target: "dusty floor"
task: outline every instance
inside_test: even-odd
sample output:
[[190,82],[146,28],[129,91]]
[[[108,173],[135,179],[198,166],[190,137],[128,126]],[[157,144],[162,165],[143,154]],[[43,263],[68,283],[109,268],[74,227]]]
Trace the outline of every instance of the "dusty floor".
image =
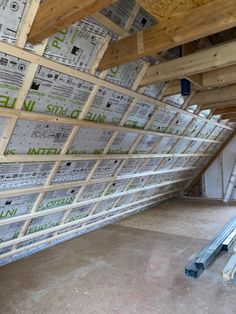
[[192,279],[184,276],[183,269],[189,258],[198,250],[232,217],[236,214],[236,207],[230,207],[188,200],[181,200],[164,204],[156,208],[127,219],[117,224],[83,236],[4,267],[0,268],[0,314],[6,314],[19,313],[26,314],[30,313],[41,314],[53,313],[64,314],[76,313],[83,314],[91,313],[106,314],[118,313],[123,314],[135,313],[146,314],[152,313],[177,314],[205,313],[210,314],[236,314],[236,286],[232,286],[223,282],[220,273],[227,261],[228,255],[220,256],[213,265],[197,280]]

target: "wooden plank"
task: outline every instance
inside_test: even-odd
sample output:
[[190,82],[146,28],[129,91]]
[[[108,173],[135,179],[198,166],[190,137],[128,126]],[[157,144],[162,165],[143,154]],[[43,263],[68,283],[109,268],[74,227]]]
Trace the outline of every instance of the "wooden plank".
[[[49,209],[44,209],[43,211],[39,211],[34,213],[30,213],[12,217],[0,220],[0,226],[2,226],[18,222],[23,221],[27,219],[31,219],[42,216],[54,214],[60,212],[66,211],[68,207],[66,206],[62,206],[58,207]],[[72,209],[77,206],[70,204],[71,209]],[[157,196],[152,196],[151,199],[159,197]],[[143,202],[143,200],[141,201],[138,202]]]
[[[112,131],[124,132],[141,134],[145,135],[150,134],[148,135],[153,135],[166,137],[181,138],[191,139],[196,141],[211,142],[216,142],[216,141],[204,139],[205,138],[198,138],[173,134],[166,133],[154,131],[127,127],[123,126],[119,126],[111,124],[103,124],[84,120],[80,120],[71,118],[67,118],[40,113],[24,111],[19,110],[15,109],[4,108],[0,108],[0,116],[12,118],[15,117],[27,120],[38,121],[45,121],[53,123],[76,126],[100,129]],[[218,125],[218,123],[215,124]]]
[[[136,205],[145,202],[145,205],[139,206],[134,209],[126,211],[122,211],[122,213],[119,213],[121,209],[124,209],[124,205],[118,207],[112,210],[106,211],[106,213],[110,213],[109,214],[118,212],[118,215],[113,215],[108,218],[89,224],[90,227],[98,225],[105,222],[114,221],[114,218],[118,218],[123,217],[144,209],[151,206],[152,205],[157,204],[157,202],[156,198],[162,197],[165,195],[170,195],[175,194],[180,191],[176,189],[172,189],[174,190],[157,195],[154,197],[147,198],[142,200],[143,201],[134,202],[136,203],[132,205]],[[26,246],[20,247],[13,251],[8,252],[1,255],[2,259],[4,259],[11,256],[29,249],[31,249],[40,245],[45,244],[52,243],[52,241],[57,240],[66,236],[70,237],[71,236],[75,236],[78,231],[82,232],[81,231],[85,230],[86,233],[87,224],[86,226],[82,227],[80,226],[72,230],[57,234],[57,235],[53,236],[53,238],[49,238],[32,243],[34,244],[29,244]],[[80,220],[82,222],[90,220],[93,217],[86,217]],[[104,216],[104,212],[94,215],[94,218],[97,218],[101,216]],[[156,201],[150,202],[151,199]],[[67,225],[63,227],[66,229]]]
[[169,49],[195,40],[236,26],[236,4],[235,0],[228,0],[227,2],[223,2],[220,0],[215,0],[180,16],[173,18],[152,27],[110,44],[107,51],[102,59],[98,69],[103,70],[141,58],[159,52],[164,51]]
[[192,191],[192,190],[196,185],[202,176],[205,172],[210,166],[217,158],[224,149],[230,142],[234,137],[236,134],[236,128],[228,137],[220,147],[215,154],[216,155],[213,155],[204,167],[201,169],[200,170],[197,176],[195,176],[193,180],[190,183],[185,190],[186,193],[188,193]]
[[202,110],[209,109],[215,109],[219,108],[220,109],[229,107],[234,106],[236,105],[236,99],[234,99],[227,101],[223,101],[219,102],[211,103],[208,104],[208,103],[201,105],[200,105]]
[[33,44],[38,43],[60,30],[71,25],[76,22],[102,9],[103,8],[113,4],[116,1],[112,0],[68,0],[64,1],[52,0],[44,0],[40,5],[39,9],[37,13],[28,37],[28,41]]
[[224,108],[218,108],[214,110],[214,115],[222,115],[231,113],[235,113],[236,115],[236,103],[235,101],[235,106],[228,107]]
[[223,278],[229,281],[234,279],[236,272],[236,254],[233,254],[228,261],[225,267],[222,272],[222,274]]
[[[236,83],[236,65],[232,65],[227,67],[221,68],[211,71],[207,72],[203,74],[203,87],[208,88],[212,88],[212,87],[228,85]],[[235,54],[235,51],[231,52]]]
[[[164,96],[168,96],[178,94],[182,93],[181,92],[181,84],[180,79],[178,79],[171,81],[170,84],[169,84],[164,92]],[[200,88],[195,85],[196,84],[191,83],[191,90],[199,90]]]
[[68,155],[70,154],[58,155],[0,155],[0,163],[4,163],[8,164],[15,163],[26,163],[43,162],[74,161],[97,160],[116,160],[141,159],[160,158],[191,157],[195,157],[200,156],[198,157],[210,156],[210,154],[204,154],[200,153],[194,154],[170,153],[164,153],[159,154],[153,153],[149,153],[147,154],[108,154],[82,154],[80,155],[76,154]]
[[231,101],[234,99],[236,99],[236,84],[233,84],[233,85],[226,87],[212,89],[210,90],[198,91],[192,99],[191,102],[191,104],[198,104],[198,105],[202,104],[219,103],[223,101]]
[[[222,87],[226,85],[236,84],[236,65],[232,65],[232,66],[225,67],[210,71],[203,73],[202,74],[202,89],[206,90],[205,89],[217,87]],[[180,80],[176,79],[177,80],[173,80],[169,87],[166,90],[164,96],[180,93],[181,89]],[[201,89],[197,86],[193,84],[191,84],[191,90],[198,90]],[[191,81],[191,76],[187,78]]]
[[[137,193],[141,191],[147,191],[148,189],[152,189],[164,186],[173,185],[178,184],[176,183],[184,182],[190,179],[190,177],[186,177],[186,178],[170,181],[168,181],[161,183],[151,185],[140,188],[136,188],[128,191],[115,193],[107,195],[102,198],[97,198],[85,200],[77,203],[71,204],[65,206],[67,209],[72,208],[76,208],[80,206],[83,206],[97,202],[101,202],[107,200],[121,196],[129,195],[132,194]],[[60,225],[58,226],[49,228],[45,230],[37,232],[35,235],[35,233],[13,239],[0,243],[0,249],[19,243],[25,240],[31,239],[44,234],[50,233],[54,231],[63,229],[65,225]],[[66,226],[70,226],[78,223],[78,221],[73,221],[73,222],[66,224]],[[123,206],[127,207],[127,203]],[[42,234],[40,233],[43,232]]]
[[[182,57],[185,56],[195,53],[198,49],[197,42],[195,41],[193,42],[187,43],[183,45],[182,44],[181,50],[182,48]],[[183,77],[187,79],[194,85],[200,88],[202,87],[202,74],[193,74],[195,75],[185,76]]]
[[101,23],[104,26],[113,32],[117,34],[121,37],[125,37],[129,36],[129,32],[120,27],[105,16],[101,13],[100,12],[96,12],[92,14],[92,17],[97,20],[97,22]]
[[151,66],[142,80],[140,85],[144,86],[156,83],[172,80],[179,78],[188,78],[189,76],[213,70],[213,69],[220,68],[236,64],[236,41],[228,43],[206,49],[178,58],[162,63],[152,66]]
[[227,113],[229,114],[222,114],[221,118],[224,120],[225,119],[233,120],[236,119],[236,113],[231,113],[233,114]]
[[32,0],[29,2],[28,0],[27,5],[28,6],[26,15],[24,16],[22,21],[20,25],[19,34],[19,35],[16,42],[17,46],[24,48],[25,44],[27,41],[27,36],[32,26],[33,22],[38,10],[40,4],[40,0]]

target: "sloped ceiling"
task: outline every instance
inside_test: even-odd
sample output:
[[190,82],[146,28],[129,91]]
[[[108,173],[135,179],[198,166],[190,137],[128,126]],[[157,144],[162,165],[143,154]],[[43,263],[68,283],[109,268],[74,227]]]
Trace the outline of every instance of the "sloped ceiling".
[[[209,110],[201,111],[193,104],[187,108],[193,94],[185,98],[178,94],[167,93],[170,83],[162,83],[139,89],[138,86],[149,66],[158,62],[155,56],[124,65],[99,73],[96,68],[110,40],[115,40],[130,32],[135,32],[158,22],[132,0],[122,0],[96,14],[62,30],[38,46],[33,46],[26,42],[26,35],[29,30],[29,23],[36,12],[39,1],[0,1],[0,132],[1,136],[0,151],[0,264],[4,264],[41,249],[97,228],[121,218],[147,208],[163,200],[176,196],[190,181],[195,173],[203,166],[219,148],[222,142],[232,131],[231,125],[226,119],[218,124],[219,117],[214,117]],[[178,51],[172,50],[165,53],[162,58],[170,59],[178,56]],[[117,34],[104,26],[104,19],[110,22]]]

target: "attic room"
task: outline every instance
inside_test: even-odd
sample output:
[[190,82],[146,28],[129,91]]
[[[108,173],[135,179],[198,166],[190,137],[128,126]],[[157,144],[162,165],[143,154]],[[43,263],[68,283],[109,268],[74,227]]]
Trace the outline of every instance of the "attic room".
[[236,0],[56,0],[0,0],[0,314],[26,313],[109,313],[136,313],[140,314],[173,313],[234,314],[236,307],[236,101]]

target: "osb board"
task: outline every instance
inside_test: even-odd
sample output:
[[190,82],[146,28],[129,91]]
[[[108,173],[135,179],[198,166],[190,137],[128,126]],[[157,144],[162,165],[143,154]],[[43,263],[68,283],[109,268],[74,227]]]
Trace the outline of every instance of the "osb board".
[[[227,135],[231,131],[204,120],[197,119],[183,112],[177,113],[186,100],[180,95],[171,95],[162,100],[171,106],[165,108],[157,106],[153,99],[160,98],[165,84],[152,85],[145,88],[143,94],[149,97],[136,99],[128,92],[144,74],[143,70],[147,65],[147,60],[140,60],[108,70],[103,74],[110,87],[96,85],[93,80],[76,77],[58,70],[56,64],[62,64],[77,70],[77,73],[88,73],[96,62],[96,58],[110,36],[114,39],[118,37],[92,19],[88,18],[60,31],[48,40],[42,57],[54,61],[52,68],[39,64],[29,83],[29,72],[30,62],[19,56],[0,51],[0,135],[8,138],[7,142],[2,142],[3,155],[8,156],[0,166],[0,239],[1,265],[64,240],[103,226],[116,220],[149,207],[153,204],[174,196],[183,188],[191,177],[193,169],[207,161],[209,152],[214,152],[220,144],[213,141]],[[0,5],[0,41],[17,45],[19,36],[22,36],[21,26],[31,14],[29,1],[2,1]],[[101,12],[122,28],[126,28],[129,21],[129,32],[136,32],[157,22],[141,7],[134,15],[135,1],[122,0]],[[10,119],[4,116],[3,109],[15,109],[32,114],[33,120],[20,118]],[[50,122],[45,117],[38,120],[37,116],[42,113],[51,117],[70,118],[70,124]],[[33,158],[38,157],[37,161],[16,163],[9,160],[20,155]],[[72,120],[82,119],[97,124],[79,127],[72,124]],[[37,52],[37,48],[25,43],[25,50]],[[40,160],[40,156],[56,158],[49,161]],[[59,155],[64,156],[66,160],[56,161]],[[22,91],[28,82],[29,89],[24,90],[22,101]],[[118,127],[115,131],[109,125]],[[71,155],[75,156],[76,160],[70,159]],[[101,74],[95,72],[94,78]],[[121,92],[118,86],[124,87]],[[139,133],[143,129],[147,133]]]
[[159,1],[153,0],[138,0],[141,6],[142,6],[152,15],[157,19],[160,21],[166,20],[189,11],[200,6],[208,3],[214,0],[157,0]]

